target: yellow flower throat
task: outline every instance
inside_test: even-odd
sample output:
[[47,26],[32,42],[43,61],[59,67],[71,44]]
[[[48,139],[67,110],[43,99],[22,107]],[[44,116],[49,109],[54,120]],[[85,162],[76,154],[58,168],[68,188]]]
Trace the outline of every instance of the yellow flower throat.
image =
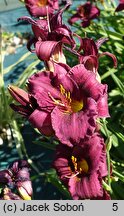
[[42,7],[47,5],[47,0],[38,0],[37,5],[37,6]]
[[59,105],[63,110],[64,112],[69,113],[75,113],[83,109],[83,100],[79,101],[75,100],[72,98],[71,99],[71,95],[70,92],[65,90],[63,86],[63,85],[60,84],[60,91],[61,95],[60,96],[61,100],[57,100],[53,98],[51,94],[48,92],[49,97],[52,99],[55,105]]
[[87,161],[85,159],[81,159],[79,162],[76,157],[72,156],[71,159],[74,166],[74,170],[80,174],[85,173],[87,173],[89,169]]

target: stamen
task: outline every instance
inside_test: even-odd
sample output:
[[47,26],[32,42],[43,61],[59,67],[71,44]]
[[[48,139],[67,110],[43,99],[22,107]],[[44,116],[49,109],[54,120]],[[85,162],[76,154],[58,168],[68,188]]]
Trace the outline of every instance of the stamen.
[[65,90],[62,84],[60,84],[60,90],[61,94],[63,94],[64,95],[66,91]]
[[49,96],[56,105],[60,105],[64,107],[65,105],[58,100],[57,100],[52,96],[50,92],[48,92],[48,94]]
[[64,176],[69,179],[73,178],[79,174],[79,172],[76,172],[76,173],[70,176]]

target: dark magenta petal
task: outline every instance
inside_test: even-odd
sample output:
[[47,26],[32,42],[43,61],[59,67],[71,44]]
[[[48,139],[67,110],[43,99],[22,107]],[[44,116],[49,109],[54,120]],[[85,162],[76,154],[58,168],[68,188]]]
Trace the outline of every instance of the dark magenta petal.
[[57,36],[61,38],[59,39],[63,42],[61,43],[68,44],[74,49],[76,45],[76,44],[73,38],[71,30],[65,25],[63,25],[61,26],[56,29],[55,30],[54,32],[59,35]]
[[70,71],[69,73],[72,78],[77,82],[79,86],[86,95],[93,98],[97,103],[97,109],[99,118],[100,117],[109,117],[108,105],[107,98],[107,85],[104,85],[100,83],[97,81],[95,73],[91,72],[93,71],[86,70],[86,67],[85,69],[84,65],[79,64],[79,65],[74,66]]
[[78,51],[79,53],[82,49],[83,51],[83,56],[89,56],[90,55],[97,56],[98,52],[98,51],[97,47],[95,43],[92,39],[88,38],[82,38],[79,50]]
[[98,50],[104,42],[108,41],[108,38],[101,38],[99,39],[95,42],[95,43],[97,47]]
[[115,12],[118,12],[124,10],[124,0],[119,0],[119,4],[116,9]]
[[69,190],[72,197],[72,198],[77,200],[78,199],[90,199],[100,196],[98,197],[102,197],[103,195],[102,183],[101,182],[99,178],[99,176],[97,172],[93,173],[93,174],[89,176],[85,176],[79,180],[78,177],[76,177],[69,179]]
[[90,20],[97,18],[100,14],[100,10],[90,2],[89,1],[87,2],[86,3],[82,5],[77,8],[76,14],[75,14],[68,20],[70,24],[72,24],[78,20],[80,19],[82,21],[81,23],[83,27],[86,27],[90,25]]
[[34,20],[30,17],[26,16],[21,16],[23,17],[18,18],[18,21],[26,21],[31,24],[34,25],[38,24],[36,23],[38,22]]
[[66,183],[68,182],[68,180],[66,176],[71,176],[72,174],[72,172],[68,164],[68,160],[65,158],[59,157],[61,158],[58,158],[54,161],[53,166],[53,168],[55,168],[57,172],[58,175],[63,182]]
[[68,21],[70,25],[71,25],[81,19],[81,17],[77,14],[76,14],[72,16]]
[[[59,50],[58,49],[58,47],[59,45],[61,49],[61,42],[51,41],[38,41],[36,44],[36,53],[38,57],[40,60],[44,60],[46,61],[50,60],[50,56],[51,58],[54,53],[55,51],[56,53],[55,49]],[[46,48],[47,46],[47,50]]]
[[96,56],[90,55],[88,56],[83,56],[85,57],[81,56],[80,55],[79,60],[80,64],[84,64],[84,65],[86,69],[94,72],[97,73],[98,67],[98,58]]
[[110,117],[108,107],[108,98],[107,89],[107,85],[104,85],[105,87],[103,94],[103,95],[100,96],[97,102],[98,113],[99,117]]
[[28,119],[31,124],[32,124],[34,128],[36,128],[43,134],[47,136],[49,136],[53,134],[54,134],[54,132],[52,128],[51,121],[51,117],[49,113],[43,111],[37,110],[35,110],[30,116]]
[[89,162],[88,163],[89,169],[88,174],[91,174],[96,171],[99,170],[100,164],[101,162],[101,168],[103,164],[102,162],[103,158],[102,156],[103,144],[106,145],[103,142],[102,138],[98,133],[94,133],[89,139],[83,140],[80,142],[80,147],[79,149],[79,145],[76,147],[74,147],[73,152],[72,154],[76,157],[79,158],[77,157],[81,158],[81,157],[85,159],[85,160]]
[[91,97],[96,100],[98,100],[100,96],[100,95],[104,95],[104,93],[106,86],[102,84],[97,81],[95,73],[93,73],[93,72],[86,69],[83,64],[79,64],[79,65],[74,66],[70,71],[69,73],[72,78],[86,94],[87,96]]
[[11,172],[8,171],[10,170],[1,170],[0,173],[0,183],[2,183],[6,184],[12,182],[12,176]]
[[58,9],[58,0],[50,0],[46,1],[46,2],[45,4],[45,0],[43,6],[40,1],[41,0],[25,0],[25,4],[27,8],[27,9],[31,15],[32,16],[37,17],[46,16],[48,11],[48,15],[49,14],[54,12],[54,10]]
[[58,107],[55,107],[51,114],[51,118],[53,129],[55,130],[55,134],[58,139],[64,144],[71,146],[75,143],[79,143],[81,139],[83,139],[92,135],[95,129],[95,121],[97,114],[96,108],[96,104],[94,100],[93,99],[89,99],[87,103],[87,108],[85,111],[81,111],[76,113],[69,114],[71,113],[62,112]]
[[8,88],[9,91],[13,98],[18,102],[24,106],[28,105],[29,104],[29,100],[28,93],[24,91],[24,90],[19,88],[16,86],[9,85]]
[[32,29],[35,36],[35,38],[39,39],[40,37],[42,40],[46,40],[48,35],[48,21],[45,19],[39,19],[38,21],[37,19],[35,24],[32,24]]
[[99,169],[99,170],[101,177],[106,177],[108,173],[107,165],[107,161],[106,148],[103,138],[101,138],[102,149],[102,153],[100,158]]
[[58,87],[59,91],[60,90],[60,86],[63,86],[66,91],[66,92],[70,92],[71,93],[71,97],[73,97],[75,99],[80,99],[80,93],[79,88],[75,81],[69,77],[67,73],[70,69],[71,68],[67,65],[63,64],[59,63],[61,64],[54,64],[54,73],[56,73],[56,76],[53,81],[54,85],[54,86]]
[[104,55],[110,56],[112,58],[114,65],[114,67],[117,67],[117,60],[114,54],[108,52],[104,52],[98,56],[100,56],[100,57]]
[[55,14],[53,15],[50,21],[50,27],[52,31],[61,26],[62,24],[62,15],[65,10],[72,4],[68,1],[66,5]]
[[10,107],[16,112],[17,112],[23,116],[27,118],[33,111],[33,110],[30,106],[26,107],[25,107],[21,105],[10,104]]
[[51,96],[55,99],[60,99],[60,92],[54,87],[53,87],[51,83],[53,78],[54,78],[54,73],[52,72],[48,72],[48,71],[46,72],[40,72],[33,75],[29,78],[28,83],[29,93],[36,99],[37,103],[42,110],[50,111],[55,107],[54,102],[51,97]]
[[25,167],[20,169],[19,170],[17,173],[16,177],[20,183],[22,180],[22,182],[28,180],[30,180],[29,168]]
[[83,20],[85,21],[81,22],[81,26],[84,28],[88,27],[90,24],[90,20]]
[[37,39],[34,38],[30,39],[27,43],[27,48],[30,52],[34,53],[35,52],[35,48],[33,47],[32,49],[32,46],[35,46],[36,40]]
[[25,21],[31,24],[32,25],[32,29],[35,36],[35,40],[36,38],[38,39],[39,37],[43,39],[41,40],[46,40],[46,38],[48,34],[48,21],[45,19],[43,19],[35,20],[30,17],[26,16],[24,16],[19,18],[18,17],[18,21]]
[[25,160],[16,160],[10,164],[9,167],[9,168],[12,172],[17,174],[20,169],[27,168],[29,169],[29,165],[27,161]]
[[55,62],[54,67],[54,74],[58,75],[60,77],[64,75],[64,77],[67,73],[68,72],[69,72],[71,68],[70,67],[69,65],[61,63],[57,63],[57,65]]

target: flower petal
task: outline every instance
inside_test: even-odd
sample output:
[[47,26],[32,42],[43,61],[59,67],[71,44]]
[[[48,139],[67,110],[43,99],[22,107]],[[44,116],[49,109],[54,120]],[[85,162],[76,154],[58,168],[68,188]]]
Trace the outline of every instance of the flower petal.
[[95,40],[93,40],[89,38],[82,38],[82,39],[79,50],[78,51],[79,53],[82,49],[83,51],[83,56],[89,56],[90,55],[97,56],[98,52],[97,46],[96,45],[94,41]]
[[31,124],[32,124],[34,128],[36,128],[43,134],[47,136],[52,136],[50,135],[54,134],[54,132],[52,128],[51,121],[51,117],[49,113],[42,111],[36,109],[29,117],[28,119]]
[[99,117],[102,117],[100,118],[105,117],[110,117],[108,107],[108,100],[107,87],[108,89],[107,85],[103,85],[105,86],[104,90],[103,95],[100,96],[97,102],[98,113]]
[[86,69],[83,64],[81,64],[74,66],[69,72],[69,74],[72,78],[79,86],[86,95],[93,98],[93,99],[98,100],[100,96],[100,95],[104,95],[104,90],[105,92],[106,85],[104,85],[100,83],[97,81],[95,73],[93,73],[93,72]]
[[24,90],[19,88],[16,86],[9,85],[8,88],[9,91],[13,98],[18,102],[24,106],[28,105],[29,104],[29,100],[28,93],[24,91]]
[[70,178],[69,181],[69,190],[71,195],[73,199],[90,199],[100,196],[98,197],[102,197],[103,196],[103,192],[101,180],[99,178],[99,174],[97,172],[93,173],[93,174],[89,176],[85,176],[79,180],[78,177]]
[[100,54],[99,57],[103,56],[104,55],[110,56],[112,58],[114,65],[115,69],[117,66],[117,59],[114,54],[108,52],[104,52]]
[[92,135],[95,129],[95,121],[97,114],[96,108],[96,104],[94,100],[93,99],[89,99],[87,103],[87,109],[84,111],[82,111],[75,113],[70,114],[65,112],[65,113],[61,111],[58,107],[55,107],[51,114],[51,118],[53,129],[55,130],[55,134],[60,141],[64,144],[68,145],[69,146],[73,146],[74,143],[79,143],[81,139],[83,139]]
[[52,54],[53,56],[56,48],[58,49],[58,46],[61,47],[61,42],[51,41],[38,41],[38,43],[37,41],[35,45],[36,49],[35,50],[37,55],[40,60],[43,60],[47,61],[51,59],[49,58],[52,57]]

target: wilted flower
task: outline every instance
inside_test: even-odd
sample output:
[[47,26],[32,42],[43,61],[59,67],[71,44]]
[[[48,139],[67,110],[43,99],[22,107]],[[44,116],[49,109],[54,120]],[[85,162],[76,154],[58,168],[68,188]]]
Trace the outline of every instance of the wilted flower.
[[90,21],[93,19],[97,18],[100,14],[100,10],[90,2],[89,1],[87,2],[83,5],[79,6],[77,10],[77,13],[75,14],[68,20],[69,24],[71,24],[71,25],[79,20],[83,21],[81,23],[82,27],[84,27],[84,28],[89,26],[90,25]]
[[70,193],[73,199],[97,199],[97,197],[103,197],[103,195],[102,178],[106,176],[107,174],[107,166],[106,161],[105,146],[104,142],[102,138],[98,133],[93,133],[95,134],[89,138],[91,139],[82,140],[78,146],[76,145],[72,148],[69,147],[61,144],[57,146],[56,157],[53,166],[56,170],[61,181],[67,186]]
[[25,4],[27,9],[29,12],[31,16],[38,17],[46,16],[48,12],[50,14],[54,12],[54,10],[58,10],[59,6],[58,5],[58,0],[25,0]]
[[[32,28],[34,33],[34,38],[30,40],[27,46],[29,50],[35,52],[39,59],[45,61],[48,66],[49,62],[49,60],[53,60],[57,62],[67,63],[66,62],[66,60],[62,50],[62,44],[69,44],[73,49],[75,45],[75,42],[72,36],[72,33],[70,29],[66,25],[62,24],[62,14],[65,9],[71,5],[69,4],[67,4],[64,8],[57,12],[56,14],[49,16],[48,20],[44,19],[36,20],[36,21],[32,19],[29,17],[22,17],[18,19],[21,20],[25,20],[32,24]],[[35,49],[33,50],[31,50],[31,46],[34,45]]]
[[[98,68],[98,61],[101,56],[106,55],[111,57],[114,63],[115,68],[117,65],[117,60],[116,58],[112,53],[108,52],[104,52],[100,54],[98,52],[101,45],[106,41],[107,41],[107,38],[101,38],[95,42],[94,41],[93,39],[89,38],[85,37],[87,38],[80,38],[80,46],[78,51],[77,51],[79,55],[79,62],[83,64],[84,64],[85,67],[89,70],[93,71],[97,76]],[[83,50],[83,54],[81,53]]]
[[119,0],[119,4],[116,9],[115,12],[118,12],[124,10],[124,0]]
[[[28,119],[34,127],[38,128],[41,133],[47,135],[48,131],[52,133],[52,129],[54,130],[57,137],[61,142],[68,145],[72,145],[72,143],[77,142],[77,143],[86,136],[91,136],[97,126],[95,121],[97,117],[105,117],[109,116],[108,110],[107,99],[107,85],[100,84],[96,79],[95,74],[85,68],[83,64],[76,65],[72,69],[68,65],[60,64],[54,64],[54,73],[49,71],[43,71],[35,74],[30,77],[28,81],[28,92],[20,95],[23,90],[10,86],[9,90],[11,94],[22,106],[14,105],[10,105],[14,110],[28,117]],[[29,110],[33,109],[32,110],[29,115]],[[25,94],[25,97],[22,96]]]
[[[0,183],[1,183],[8,186],[12,188],[16,188],[19,193],[20,193],[21,197],[25,200],[30,200],[32,195],[32,186],[30,178],[29,170],[29,166],[27,162],[28,161],[22,160],[18,160],[10,164],[10,165],[8,169],[0,171]],[[11,192],[7,195],[12,195],[11,191],[9,190],[7,191]]]

